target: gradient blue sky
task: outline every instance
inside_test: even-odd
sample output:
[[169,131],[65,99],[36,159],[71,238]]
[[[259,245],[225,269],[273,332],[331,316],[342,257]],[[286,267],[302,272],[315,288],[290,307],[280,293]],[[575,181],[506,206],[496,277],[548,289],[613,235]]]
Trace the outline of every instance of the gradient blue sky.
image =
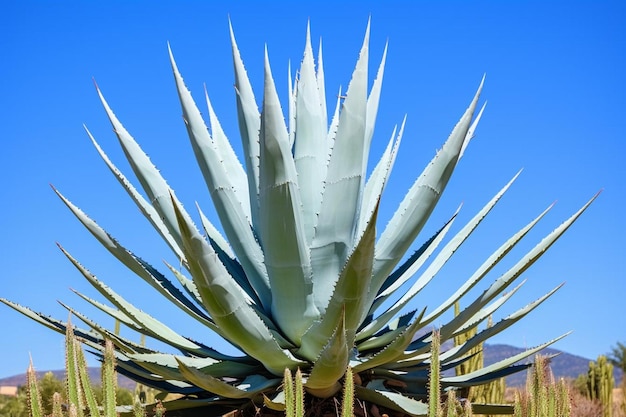
[[[154,291],[123,268],[81,227],[47,185],[53,184],[128,247],[156,265],[173,258],[104,166],[82,128],[84,122],[113,160],[125,170],[127,166],[92,86],[95,78],[117,115],[143,146],[188,208],[196,201],[211,215],[209,198],[193,158],[184,127],[167,56],[167,41],[171,44],[180,69],[195,98],[201,99],[205,83],[226,132],[239,148],[227,19],[230,15],[246,66],[261,100],[263,46],[267,44],[274,74],[284,101],[287,89],[287,63],[296,69],[302,56],[306,23],[310,18],[315,51],[322,37],[328,101],[333,108],[338,86],[348,84],[369,15],[372,20],[371,62],[373,75],[387,39],[390,47],[372,156],[378,157],[394,126],[409,115],[399,158],[384,197],[380,218],[388,220],[405,192],[444,140],[469,102],[484,72],[487,76],[482,100],[489,103],[477,132],[419,243],[442,224],[461,202],[464,206],[453,230],[457,230],[522,167],[524,172],[494,211],[411,307],[436,306],[507,238],[556,199],[557,205],[496,273],[504,270],[600,189],[605,191],[584,215],[524,276],[528,281],[497,318],[512,312],[565,281],[566,285],[535,312],[490,342],[524,347],[539,344],[568,331],[575,331],[553,347],[592,359],[608,351],[617,340],[626,341],[624,311],[626,276],[624,243],[626,190],[624,173],[626,90],[626,2],[617,1],[327,2],[211,2],[191,1],[169,2],[120,1],[92,2],[4,2],[0,19],[2,59],[0,86],[3,149],[0,160],[3,182],[0,251],[0,296],[63,319],[68,315],[56,300],[62,300],[111,327],[112,320],[102,317],[70,291],[71,287],[96,298],[96,293],[56,248],[57,240],[105,283],[182,333],[219,348],[223,344],[169,308]],[[63,367],[62,338],[1,304],[0,378],[25,371],[31,354],[38,370]],[[498,277],[497,273],[486,279],[479,291]]]

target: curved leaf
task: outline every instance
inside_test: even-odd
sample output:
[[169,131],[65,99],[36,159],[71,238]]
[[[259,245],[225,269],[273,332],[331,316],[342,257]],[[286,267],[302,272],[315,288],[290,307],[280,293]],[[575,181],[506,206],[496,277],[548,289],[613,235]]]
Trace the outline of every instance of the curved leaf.
[[[266,51],[265,58],[265,90],[261,120],[260,147],[259,223],[258,230],[265,255],[265,261],[272,291],[272,315],[275,322],[293,343],[299,344],[302,335],[315,319],[319,319],[319,312],[314,303],[312,273],[298,184],[298,175],[288,142],[288,134],[285,126]],[[299,320],[292,320],[295,315]]]
[[302,208],[304,227],[307,238],[307,245],[311,244],[322,200],[323,187],[326,176],[328,155],[326,141],[326,134],[327,130],[325,108],[321,103],[326,100],[321,95],[316,75],[310,36],[310,28],[307,24],[305,48],[302,62],[295,88],[295,134],[294,153],[293,157],[298,175],[298,181],[302,203]]
[[377,243],[377,253],[372,291],[376,293],[388,275],[400,260],[417,235],[421,230],[437,203],[450,178],[458,160],[461,149],[469,131],[470,125],[483,85],[483,79],[470,105],[458,123],[441,149],[415,182],[392,217]]
[[231,23],[229,19],[229,26],[235,76],[235,85],[237,104],[237,111],[240,131],[248,180],[248,187],[250,206],[250,210],[253,224],[258,224],[258,219],[259,163],[260,149],[258,138],[260,127],[260,114],[255,99],[254,94],[236,43],[234,33]]
[[221,380],[196,369],[189,367],[181,361],[178,362],[181,374],[195,385],[207,391],[226,398],[240,399],[245,398],[254,398],[260,395],[261,393],[277,386],[281,383],[281,379],[277,378],[273,379],[268,379],[260,375],[253,375],[247,378],[237,386],[231,385]]
[[242,296],[242,291],[225,269],[208,243],[198,232],[193,223],[187,223],[175,204],[183,239],[183,246],[193,278],[205,306],[218,327],[225,338],[248,354],[261,362],[268,370],[276,375],[281,375],[285,367],[294,367],[302,364],[287,351],[282,349],[267,327],[251,306],[247,304]]
[[366,155],[368,150],[365,141],[365,122],[367,115],[367,69],[369,34],[369,22],[362,48],[340,113],[334,145],[329,162],[322,202],[314,238],[311,247],[311,257],[313,272],[316,277],[316,299],[324,301],[330,298],[330,291],[354,244],[356,220],[359,216],[359,209],[361,202],[365,168],[367,161]]
[[414,400],[397,392],[391,391],[384,387],[382,383],[378,385],[371,384],[366,387],[355,385],[356,396],[361,399],[367,401],[377,404],[392,410],[398,411],[402,413],[406,413],[415,417],[428,415],[428,406],[423,402]]

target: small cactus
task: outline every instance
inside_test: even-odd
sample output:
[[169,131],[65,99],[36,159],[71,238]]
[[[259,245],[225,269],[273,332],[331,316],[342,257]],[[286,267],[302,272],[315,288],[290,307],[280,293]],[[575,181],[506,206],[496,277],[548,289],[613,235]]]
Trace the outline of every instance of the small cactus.
[[106,340],[105,347],[104,361],[101,370],[101,378],[103,394],[103,399],[104,417],[117,417],[116,408],[116,393],[117,383],[116,385],[117,376],[115,369],[115,361],[113,344],[110,340]]
[[514,417],[569,417],[571,412],[571,407],[569,393],[569,389],[565,381],[561,380],[555,383],[548,361],[545,357],[538,355],[535,360],[535,363],[532,369],[528,374],[525,392],[517,391],[515,396],[514,413]]
[[31,360],[27,373],[27,392],[28,406],[29,412],[31,417],[43,417],[42,403],[40,393],[38,388],[36,374]]
[[70,406],[74,406],[78,417],[84,417],[84,412],[85,404],[82,386],[78,372],[79,367],[77,364],[75,337],[73,331],[73,327],[71,323],[71,314],[66,325],[65,351],[66,389],[68,404]]
[[456,390],[449,390],[446,401],[446,417],[457,417],[461,415],[461,411],[462,407],[459,401],[456,396]]
[[283,386],[285,397],[285,417],[302,417],[304,414],[304,407],[303,400],[304,396],[302,382],[302,375],[299,370],[296,373],[295,381],[289,368],[286,368],[284,372]]
[[345,374],[343,390],[343,395],[341,417],[354,417],[354,376],[352,370],[349,365]]
[[52,412],[52,417],[63,417],[62,404],[62,398],[60,393],[56,392],[53,395],[53,400],[52,405],[53,403]]

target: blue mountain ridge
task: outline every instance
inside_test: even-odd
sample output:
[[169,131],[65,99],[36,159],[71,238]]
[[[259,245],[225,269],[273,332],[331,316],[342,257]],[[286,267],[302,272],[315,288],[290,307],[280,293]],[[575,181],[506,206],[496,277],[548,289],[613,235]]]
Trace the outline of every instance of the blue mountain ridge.
[[[578,375],[586,373],[589,365],[590,359],[560,351],[555,349],[547,348],[541,351],[541,355],[557,355],[551,361],[551,368],[555,378],[575,379]],[[484,361],[485,365],[489,365],[512,356],[525,350],[524,349],[508,345],[500,344],[484,344]],[[26,378],[26,373],[22,374],[0,378],[0,386],[20,386],[25,384]],[[506,382],[507,387],[523,387],[526,380],[526,372],[520,372],[511,376],[507,377]],[[135,386],[135,382],[121,375],[118,378],[118,386],[132,390]],[[89,370],[91,380],[95,382],[100,381],[100,369],[92,366]],[[619,384],[623,376],[622,371],[614,366],[615,386]],[[53,373],[58,379],[64,379],[65,370],[54,370]],[[37,373],[39,378],[49,371],[38,371]]]

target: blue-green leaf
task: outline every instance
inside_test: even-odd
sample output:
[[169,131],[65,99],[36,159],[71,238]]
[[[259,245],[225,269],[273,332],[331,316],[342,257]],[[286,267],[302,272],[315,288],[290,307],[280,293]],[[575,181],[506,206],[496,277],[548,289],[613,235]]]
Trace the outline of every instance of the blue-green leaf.
[[382,233],[377,245],[377,253],[372,291],[376,293],[386,278],[400,260],[426,222],[432,212],[447,184],[457,163],[461,149],[469,131],[472,118],[483,86],[484,78],[471,103],[443,146],[410,189]]
[[188,261],[191,273],[206,308],[225,338],[249,355],[260,361],[268,370],[276,375],[281,375],[285,367],[293,367],[303,364],[294,358],[288,351],[282,349],[266,325],[251,306],[245,302],[242,291],[219,260],[216,253],[199,233],[193,223],[188,223],[185,217],[181,214],[177,204],[175,206],[183,238],[183,248]]
[[232,398],[237,399],[248,398],[252,399],[258,396],[263,392],[276,387],[283,381],[280,378],[268,379],[260,375],[252,375],[247,378],[237,385],[231,385],[221,380],[194,368],[188,366],[180,360],[178,363],[182,375],[195,385],[207,391],[226,398]]
[[258,205],[259,177],[259,165],[260,147],[258,142],[260,127],[260,114],[255,99],[253,91],[237,46],[231,22],[229,21],[229,26],[234,67],[235,75],[235,85],[239,126],[243,146],[244,156],[248,180],[250,210],[252,217],[252,223],[257,225]]
[[[365,142],[365,123],[367,115],[367,69],[369,34],[369,23],[364,41],[339,117],[339,122],[332,152],[330,158],[321,208],[313,241],[311,247],[311,256],[313,271],[316,277],[315,286],[316,300],[323,302],[329,298],[332,287],[354,244],[356,228],[356,220],[360,217],[359,208],[361,202],[365,168],[367,161],[366,157],[368,149]],[[321,310],[324,306],[318,306]]]
[[295,89],[295,128],[294,159],[297,172],[301,198],[304,227],[307,239],[307,245],[311,244],[322,200],[323,187],[326,176],[328,155],[326,142],[327,131],[325,109],[321,102],[322,101],[316,76],[309,27],[307,26],[305,49],[301,66]]
[[[227,168],[236,164],[226,164],[223,160],[223,156],[218,150],[216,142],[211,138],[200,113],[178,70],[170,50],[170,59],[188,133],[199,165],[202,171],[221,222],[234,250],[241,262],[250,282],[263,304],[263,308],[269,308],[271,297],[263,253],[254,235],[250,220],[246,214],[239,196],[233,185]],[[189,216],[184,211],[183,216]]]
[[[258,231],[265,255],[265,261],[272,290],[272,316],[277,324],[292,342],[298,344],[302,335],[315,319],[319,318],[319,313],[313,301],[313,284],[310,258],[305,230],[298,181],[298,175],[292,155],[280,105],[269,65],[269,61],[266,51],[265,62],[265,90],[261,123],[260,160],[259,219]],[[299,320],[293,320],[294,315]]]

